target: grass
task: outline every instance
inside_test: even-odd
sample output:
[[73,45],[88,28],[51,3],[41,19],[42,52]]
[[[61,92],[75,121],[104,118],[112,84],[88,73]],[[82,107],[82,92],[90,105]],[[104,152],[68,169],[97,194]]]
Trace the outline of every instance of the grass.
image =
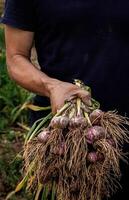
[[[22,150],[22,147],[24,140],[25,135],[27,131],[22,128],[27,126],[28,122],[28,114],[27,110],[21,109],[20,108],[26,103],[24,102],[28,102],[32,99],[33,95],[33,94],[28,93],[27,91],[16,85],[16,83],[11,80],[10,79],[8,75],[6,65],[5,46],[4,35],[4,31],[2,26],[0,26],[0,200],[6,199],[5,198],[10,191],[14,190],[18,182],[22,177],[22,159],[20,155],[15,159],[17,154]],[[22,200],[33,199],[23,191],[17,195],[17,197],[13,196],[12,200]]]

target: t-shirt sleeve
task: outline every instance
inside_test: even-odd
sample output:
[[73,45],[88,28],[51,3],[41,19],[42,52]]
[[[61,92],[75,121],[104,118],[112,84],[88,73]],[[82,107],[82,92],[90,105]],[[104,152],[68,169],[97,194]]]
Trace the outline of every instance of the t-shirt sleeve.
[[1,20],[2,23],[5,24],[24,30],[29,31],[33,31],[34,33],[35,27],[35,23],[33,1],[27,0],[6,0],[5,4],[5,8],[3,16]]

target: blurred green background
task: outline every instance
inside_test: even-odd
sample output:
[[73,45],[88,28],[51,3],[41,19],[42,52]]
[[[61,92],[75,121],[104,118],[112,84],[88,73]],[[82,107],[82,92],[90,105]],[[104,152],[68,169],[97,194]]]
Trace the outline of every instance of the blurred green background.
[[[27,103],[31,101],[33,94],[28,93],[27,91],[18,86],[10,79],[8,75],[6,66],[5,47],[4,34],[4,30],[2,25],[0,25],[0,200],[4,200],[7,194],[14,189],[17,184],[22,178],[22,155],[18,153],[22,151],[24,139],[26,134],[28,130],[28,113],[26,109],[23,109]],[[29,194],[23,191],[18,194],[11,199],[14,200],[20,200],[31,199]]]

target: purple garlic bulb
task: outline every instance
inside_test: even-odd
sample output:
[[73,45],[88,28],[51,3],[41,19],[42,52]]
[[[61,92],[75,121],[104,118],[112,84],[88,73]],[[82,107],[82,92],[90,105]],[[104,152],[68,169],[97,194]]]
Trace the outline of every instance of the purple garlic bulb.
[[65,128],[68,126],[69,121],[68,117],[62,116],[60,118],[60,128],[64,129]]
[[87,159],[90,163],[96,163],[98,159],[97,153],[95,152],[90,152],[89,154],[88,152]]
[[47,142],[48,138],[50,134],[50,131],[46,129],[46,130],[41,131],[38,135],[37,138],[39,142],[43,143]]
[[59,117],[55,117],[51,120],[50,127],[53,128],[62,128],[62,129],[66,128],[69,122],[69,119],[67,117],[63,116],[57,116]]
[[96,163],[98,161],[103,161],[104,159],[103,153],[102,155],[100,152],[92,151],[94,152],[89,152],[87,156],[87,160],[91,163]]
[[79,128],[77,127],[85,128],[87,126],[87,122],[85,118],[83,117],[76,117],[78,116],[75,117],[70,119],[69,126],[72,128]]
[[93,126],[90,128],[88,128],[86,135],[87,142],[90,144],[92,144],[97,140],[101,139],[101,138],[105,137],[105,131],[103,127],[99,126]]
[[53,153],[60,156],[64,155],[64,154],[66,147],[65,143],[63,142],[61,142],[58,146],[54,147],[54,149],[52,153]]
[[111,138],[107,138],[106,141],[107,143],[113,147],[116,147],[115,141]]
[[99,109],[97,109],[93,111],[90,115],[90,120],[93,126],[94,125],[100,125],[100,122],[101,116],[103,113],[104,112]]

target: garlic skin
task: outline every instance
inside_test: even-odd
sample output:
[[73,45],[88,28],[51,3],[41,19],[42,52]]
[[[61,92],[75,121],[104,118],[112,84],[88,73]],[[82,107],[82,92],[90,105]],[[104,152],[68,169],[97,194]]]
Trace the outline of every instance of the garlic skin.
[[95,141],[105,137],[105,131],[103,127],[99,126],[93,126],[89,128],[88,129],[86,135],[87,142],[90,144],[93,144]]
[[72,128],[80,128],[78,127],[85,128],[87,126],[87,122],[85,118],[83,117],[75,117],[71,119],[70,118],[69,126]]
[[98,159],[97,153],[95,152],[90,152],[89,154],[88,152],[87,159],[90,163],[96,163]]
[[93,125],[100,125],[101,116],[103,113],[103,111],[99,109],[97,109],[93,111],[92,112],[89,117],[92,124]]
[[51,119],[50,127],[53,128],[59,128],[63,129],[67,127],[69,122],[69,119],[67,117],[63,116],[59,116],[57,117],[53,117],[52,121]]
[[44,130],[42,131],[41,131],[37,137],[38,141],[42,143],[48,142],[47,141],[50,134],[50,131],[48,130]]
[[91,163],[95,163],[101,161],[105,160],[104,159],[104,157],[100,152],[92,151],[94,152],[89,152],[87,156],[87,161]]
[[107,143],[113,147],[116,147],[115,141],[111,138],[107,138],[106,141]]
[[66,148],[66,146],[64,142],[61,142],[58,146],[54,147],[53,151],[51,152],[56,155],[63,156]]

